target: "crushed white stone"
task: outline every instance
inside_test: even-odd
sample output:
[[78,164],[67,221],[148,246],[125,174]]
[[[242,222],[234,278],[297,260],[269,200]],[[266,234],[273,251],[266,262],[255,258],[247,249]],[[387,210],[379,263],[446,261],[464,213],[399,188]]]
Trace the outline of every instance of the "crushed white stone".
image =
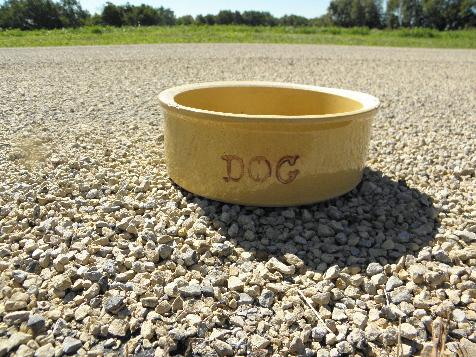
[[[470,356],[476,344],[476,182],[476,103],[473,96],[476,79],[476,56],[474,50],[402,49],[328,46],[234,45],[221,44],[19,49],[0,49],[0,347],[0,355],[51,357],[63,354],[168,356],[188,352],[201,356],[272,355],[338,356],[345,355],[396,355],[400,319],[403,356],[418,355],[431,340],[433,324],[448,320],[450,348],[464,348]],[[195,196],[174,185],[167,177],[164,154],[163,118],[156,97],[164,89],[181,83],[245,79],[287,81],[367,91],[381,99],[381,109],[374,122],[368,161],[362,183],[343,197],[304,207],[272,208],[245,207],[220,203]],[[301,300],[298,290],[315,307],[314,312]]]

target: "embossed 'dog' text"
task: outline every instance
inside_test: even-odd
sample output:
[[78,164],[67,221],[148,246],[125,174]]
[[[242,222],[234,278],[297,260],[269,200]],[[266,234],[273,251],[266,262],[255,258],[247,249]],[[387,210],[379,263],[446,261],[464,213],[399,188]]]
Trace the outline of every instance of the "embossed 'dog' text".
[[[273,176],[273,166],[271,161],[264,156],[255,156],[246,162],[240,157],[236,155],[224,155],[220,158],[226,162],[226,174],[223,178],[225,182],[239,182],[246,174],[252,180],[256,182],[264,182]],[[299,155],[287,155],[280,158],[276,163],[274,171],[274,175],[278,182],[284,184],[288,184],[294,181],[300,172],[299,169],[292,169],[299,157]]]

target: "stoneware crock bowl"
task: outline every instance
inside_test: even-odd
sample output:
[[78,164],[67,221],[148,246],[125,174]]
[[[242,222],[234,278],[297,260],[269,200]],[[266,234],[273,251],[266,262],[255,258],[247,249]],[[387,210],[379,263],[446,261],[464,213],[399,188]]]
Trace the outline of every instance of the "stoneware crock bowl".
[[303,205],[325,200],[341,195],[351,190],[360,182],[368,151],[372,119],[379,105],[378,99],[370,95],[353,91],[285,83],[263,82],[212,82],[175,87],[161,92],[159,98],[165,117],[165,157],[169,177],[177,184],[194,194],[224,202],[255,206],[280,206]]

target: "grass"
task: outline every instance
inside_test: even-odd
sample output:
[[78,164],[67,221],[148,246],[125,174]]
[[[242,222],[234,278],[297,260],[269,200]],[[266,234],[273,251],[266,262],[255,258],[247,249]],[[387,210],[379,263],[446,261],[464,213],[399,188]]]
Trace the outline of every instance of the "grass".
[[476,29],[440,32],[435,30],[427,29],[373,30],[366,28],[308,27],[259,27],[223,25],[207,26],[200,26],[192,25],[188,26],[158,27],[126,27],[120,28],[97,26],[74,29],[40,30],[29,31],[13,30],[0,30],[0,47],[32,47],[55,46],[90,45],[147,44],[164,43],[276,43],[311,44],[361,45],[372,46],[455,48],[476,48]]

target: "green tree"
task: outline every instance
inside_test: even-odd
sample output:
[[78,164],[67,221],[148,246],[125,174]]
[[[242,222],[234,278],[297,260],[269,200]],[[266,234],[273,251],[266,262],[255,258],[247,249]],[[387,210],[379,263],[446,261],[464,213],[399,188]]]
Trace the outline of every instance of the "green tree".
[[221,10],[216,16],[216,23],[222,25],[224,25],[233,24],[234,20],[234,15],[232,11],[228,10]]
[[428,27],[442,30],[463,28],[466,27],[472,27],[476,25],[476,0],[388,0],[387,7],[386,20],[389,27],[393,28],[401,26],[406,27]]
[[240,25],[244,23],[242,15],[239,11],[235,11],[233,14],[233,24],[238,25]]
[[339,26],[348,27],[353,26],[351,11],[352,11],[352,0],[332,0],[329,5],[328,10],[328,14],[333,24]]
[[389,0],[387,4],[387,25],[392,28],[401,27],[419,27],[423,25],[423,5],[421,0]]
[[365,26],[372,28],[379,28],[383,26],[383,19],[382,0],[362,0],[365,15]]
[[195,22],[194,18],[190,15],[186,15],[178,18],[176,22],[177,25],[191,25],[195,23]]
[[446,23],[444,15],[445,4],[445,0],[423,0],[423,24],[425,27],[429,27],[438,29],[442,30],[446,27]]
[[400,15],[401,6],[400,8],[401,0],[389,0],[387,1],[386,12],[386,22],[388,27],[393,28],[397,28],[401,26],[401,13]]
[[142,4],[142,5],[134,7],[134,17],[136,25],[147,26],[159,25],[161,20],[159,12],[151,6]]
[[98,26],[102,24],[102,21],[101,14],[94,14],[87,17],[84,22],[84,26]]
[[423,21],[423,11],[422,4],[420,0],[401,0],[402,5],[401,6],[401,25],[404,27],[418,27],[422,26]]
[[138,6],[127,4],[123,6],[117,6],[109,2],[105,6],[101,15],[103,23],[107,25],[116,26],[130,25],[131,26],[146,26],[159,25],[166,26],[175,25],[176,19],[173,11],[164,7],[154,8],[151,6],[143,4]]
[[0,6],[0,28],[24,28],[24,17],[25,11],[24,6],[24,2],[20,1],[12,0],[7,0],[4,4]]
[[445,22],[445,29],[449,29],[449,30],[467,27],[475,26],[476,22],[476,0],[448,0],[445,2],[445,6],[443,10]]
[[365,20],[365,9],[363,5],[361,0],[352,0],[351,13],[350,11],[351,22],[351,26],[364,26],[366,21]]
[[80,4],[77,0],[62,0],[59,4],[60,17],[63,25],[63,27],[79,27],[84,25],[86,20],[90,15],[87,11],[83,10]]
[[285,15],[279,19],[278,22],[280,25],[291,26],[308,26],[310,22],[308,19],[302,16],[292,15]]
[[277,19],[268,12],[254,11],[244,11],[242,14],[243,23],[247,25],[254,26],[273,26],[277,25]]
[[43,28],[48,29],[59,28],[64,27],[60,17],[60,6],[56,3],[50,0],[7,0],[0,8],[0,27],[7,28],[17,28],[26,30]]
[[476,27],[476,0],[462,0],[460,4],[459,15],[462,27]]
[[216,23],[216,19],[214,15],[210,14],[208,14],[204,16],[205,22],[205,24],[210,25],[214,25]]
[[360,26],[365,26],[372,28],[381,27],[383,21],[382,0],[332,0],[328,8],[327,17],[327,21],[330,21],[334,25],[345,27]]
[[225,10],[221,10],[215,17],[215,20],[217,24],[225,25],[232,24],[236,25],[243,24],[243,19],[242,14],[238,11]]
[[171,9],[165,8],[162,6],[158,8],[157,9],[158,14],[159,18],[159,22],[158,25],[167,26],[171,26],[176,24],[176,18],[174,13]]
[[333,24],[332,20],[329,14],[327,13],[323,15],[322,16],[311,19],[310,20],[310,25],[313,26],[323,27],[324,26],[332,26]]
[[122,7],[114,5],[113,3],[107,2],[103,9],[101,16],[103,24],[113,26],[119,27],[125,25],[126,21],[125,20],[124,12]]
[[200,14],[195,17],[195,23],[201,25],[202,25],[206,24],[206,20],[204,16]]
[[138,25],[137,21],[136,16],[135,6],[132,5],[128,3],[125,4],[127,5],[121,5],[117,6],[117,7],[119,11],[122,15],[122,25],[127,26],[136,26]]

